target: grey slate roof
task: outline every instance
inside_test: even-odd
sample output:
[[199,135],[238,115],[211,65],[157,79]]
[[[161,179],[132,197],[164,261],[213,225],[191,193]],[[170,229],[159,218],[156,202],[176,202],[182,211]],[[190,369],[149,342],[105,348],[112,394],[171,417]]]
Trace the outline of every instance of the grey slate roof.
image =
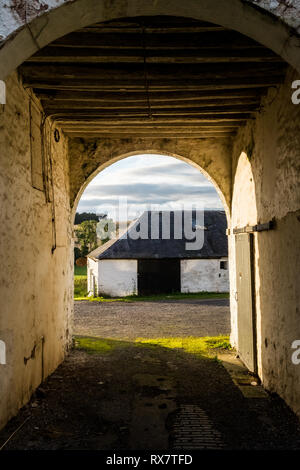
[[[148,259],[177,258],[184,259],[219,258],[228,256],[228,246],[226,232],[227,223],[226,216],[224,211],[205,211],[204,214],[204,226],[197,226],[197,221],[201,220],[200,216],[203,215],[200,211],[173,211],[169,212],[170,216],[170,239],[162,239],[162,219],[168,214],[164,211],[146,211],[135,221],[130,225],[127,231],[118,238],[109,241],[89,254],[88,257],[99,260],[104,259]],[[184,234],[184,217],[191,217],[193,230],[204,230],[204,243],[201,249],[186,249],[186,244],[196,240],[187,239]],[[159,230],[158,239],[151,239],[151,222],[156,219],[158,223]],[[146,227],[144,234],[149,239],[133,239],[134,235],[139,231],[141,227]],[[179,239],[174,238],[174,221],[175,221],[177,229],[182,230],[183,236]]]

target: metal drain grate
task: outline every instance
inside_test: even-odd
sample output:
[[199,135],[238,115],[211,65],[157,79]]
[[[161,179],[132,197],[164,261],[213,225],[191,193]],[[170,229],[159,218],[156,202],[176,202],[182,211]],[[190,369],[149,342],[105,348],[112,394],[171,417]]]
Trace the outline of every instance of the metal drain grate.
[[224,446],[220,432],[216,430],[204,410],[202,410],[198,405],[180,405],[173,427],[173,444],[172,448],[175,450],[184,449],[222,449]]

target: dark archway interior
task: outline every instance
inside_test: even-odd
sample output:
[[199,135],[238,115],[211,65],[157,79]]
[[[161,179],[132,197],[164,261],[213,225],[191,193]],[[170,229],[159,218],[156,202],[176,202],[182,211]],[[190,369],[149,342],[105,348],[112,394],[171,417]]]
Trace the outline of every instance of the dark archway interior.
[[266,93],[268,87],[282,83],[286,69],[286,63],[273,52],[251,39],[239,33],[214,24],[187,19],[160,16],[150,17],[128,18],[87,27],[58,39],[34,55],[21,66],[20,70],[25,86],[30,87],[41,100],[46,115],[59,122],[67,135],[73,137],[161,137],[173,138],[182,137],[230,137],[259,109],[261,96]]
[[[103,352],[103,360],[91,355],[90,367],[82,360],[81,382],[67,374],[70,362],[84,353],[80,350],[63,362],[73,337],[72,232],[72,212],[82,188],[98,170],[121,158],[146,151],[176,156],[192,163],[211,177],[222,195],[228,213],[231,289],[231,342],[242,359],[237,279],[246,280],[251,303],[252,328],[246,328],[255,340],[250,348],[257,350],[258,374],[265,389],[278,393],[299,416],[300,369],[292,362],[292,346],[299,336],[299,181],[300,109],[291,100],[292,83],[298,79],[297,36],[278,19],[251,7],[245,2],[186,1],[182,9],[180,2],[150,2],[144,13],[141,2],[100,2],[77,0],[45,14],[23,26],[1,46],[0,77],[6,77],[7,103],[1,109],[0,138],[2,151],[0,160],[2,233],[0,252],[2,262],[0,336],[6,347],[8,364],[0,372],[0,428],[29,401],[33,392],[62,363],[61,368],[49,380],[46,390],[38,392],[51,397],[43,406],[35,394],[29,406],[20,413],[14,427],[0,436],[1,443],[27,419],[27,411],[36,410],[38,420],[29,422],[21,429],[25,440],[12,446],[34,441],[37,431],[44,441],[38,445],[62,449],[68,432],[75,433],[71,448],[136,448],[135,437],[141,438],[140,449],[149,444],[148,427],[141,430],[139,417],[148,409],[155,409],[161,419],[163,434],[152,426],[153,450],[162,444],[168,428],[167,418],[180,405],[179,420],[185,420],[190,406],[199,408],[223,434],[226,448],[299,448],[299,427],[290,411],[258,383],[253,386],[248,369],[231,379],[211,355],[205,356],[187,340],[169,343],[140,341],[133,344],[99,338],[94,346]],[[237,271],[236,235],[247,237],[250,233],[247,267],[254,279]],[[173,303],[170,309],[163,304],[156,317],[165,311],[167,333],[178,339],[178,325],[169,321],[174,315]],[[186,14],[236,28],[270,46],[271,50],[234,30],[211,23],[183,18]],[[128,318],[139,326],[140,316],[128,302],[120,314],[127,308]],[[64,431],[57,441],[57,421],[43,438],[41,431],[47,428],[57,415]],[[173,14],[178,16],[139,16],[98,23],[108,18],[139,14]],[[178,304],[182,328],[186,327],[186,311],[194,305]],[[149,340],[152,321],[137,336]],[[211,319],[212,302],[202,306],[205,318]],[[253,390],[261,396],[242,395]],[[153,357],[153,344],[161,357]],[[119,412],[115,420],[106,414]],[[201,335],[193,328],[189,336]],[[246,158],[238,169],[241,154]],[[106,361],[107,350],[111,352],[110,362]],[[128,384],[129,393],[124,392],[123,384]],[[74,390],[75,398],[70,400],[70,390]],[[206,435],[205,420],[201,435]]]

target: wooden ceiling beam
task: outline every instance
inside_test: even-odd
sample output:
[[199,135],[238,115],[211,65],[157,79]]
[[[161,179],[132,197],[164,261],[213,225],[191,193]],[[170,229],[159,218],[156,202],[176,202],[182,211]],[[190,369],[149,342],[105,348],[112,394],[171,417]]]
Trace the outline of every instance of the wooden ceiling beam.
[[286,65],[279,56],[253,40],[236,32],[220,26],[188,19],[165,17],[146,17],[121,20],[89,26],[59,39],[39,51],[19,68],[25,87],[31,87],[41,100],[46,114],[62,125],[63,130],[71,137],[94,137],[124,138],[131,137],[152,138],[156,137],[175,138],[230,138],[259,108],[261,98],[271,86],[277,86],[284,81]]
[[[107,127],[95,126],[84,126],[80,124],[77,124],[73,126],[69,124],[64,124],[64,130],[70,132],[82,131],[101,132],[105,133],[110,132],[116,133],[125,134],[129,132],[133,134],[152,132],[158,132],[166,134],[178,134],[178,129],[156,128],[155,129],[151,128],[138,127],[132,128],[117,128],[111,129]],[[179,132],[183,132],[191,134],[231,134],[236,132],[236,128],[232,127],[208,128],[191,128],[181,127]]]
[[81,121],[69,119],[61,120],[61,122],[65,128],[74,129],[78,128],[83,129],[108,130],[114,132],[118,130],[124,132],[130,129],[132,132],[150,129],[152,129],[169,132],[177,132],[179,128],[191,132],[208,132],[212,131],[217,132],[234,132],[243,122],[217,122],[201,123],[195,124],[191,123],[188,125],[180,123],[172,123],[168,124],[160,123],[158,124],[150,122],[146,123],[135,123],[129,126],[125,123],[110,123],[100,122],[97,120]]
[[48,47],[78,47],[101,48],[120,48],[125,49],[141,47],[144,48],[144,43],[146,49],[157,48],[159,49],[164,48],[176,49],[185,48],[218,48],[222,45],[228,44],[229,47],[241,49],[244,48],[256,48],[254,49],[264,48],[264,46],[249,38],[237,32],[230,30],[209,31],[205,30],[197,33],[187,30],[181,33],[176,32],[160,33],[154,31],[142,34],[142,26],[138,32],[130,33],[124,31],[119,33],[113,32],[93,32],[87,31],[71,33],[52,42]]
[[40,51],[29,59],[26,63],[30,64],[39,63],[78,63],[100,63],[137,63],[144,64],[145,57],[147,64],[163,63],[167,64],[178,63],[194,64],[225,63],[283,63],[283,61],[278,55],[267,49],[235,49],[221,46],[217,49],[211,50],[207,49],[201,50],[197,49],[193,50],[186,49],[164,50],[148,50],[145,52],[142,48],[129,50],[119,49],[101,49],[62,47],[48,47]]
[[217,134],[209,133],[192,133],[181,131],[178,133],[171,133],[153,132],[147,131],[149,132],[131,133],[130,131],[125,133],[113,132],[108,131],[104,132],[98,131],[82,130],[78,129],[73,131],[65,130],[66,135],[72,137],[93,138],[97,137],[102,138],[116,139],[133,138],[137,137],[140,138],[156,138],[177,139],[180,135],[180,139],[184,139],[213,138],[213,139],[220,138],[226,138],[231,137],[235,135],[235,133],[215,133]]
[[[151,114],[153,118],[157,118],[169,116],[173,118],[193,118],[197,119],[202,117],[211,116],[224,116],[229,117],[237,115],[239,116],[245,114],[249,117],[251,113],[258,109],[258,105],[236,105],[238,106],[224,107],[211,107],[189,108],[184,109],[172,108],[159,109],[151,108]],[[92,108],[87,107],[85,108],[69,106],[68,108],[46,106],[44,109],[47,115],[69,114],[72,115],[96,115],[102,117],[121,118],[134,117],[132,118],[147,117],[149,114],[149,110],[146,104],[143,108],[137,109],[106,109],[94,107]]]
[[[253,100],[254,102],[259,101],[262,94],[266,93],[268,87],[262,87],[258,88],[242,88],[223,90],[212,90],[202,91],[196,90],[192,92],[182,91],[149,92],[149,98],[152,103],[165,103],[166,105],[184,102],[192,103],[197,102],[202,103],[211,101],[220,102],[234,101]],[[34,93],[42,100],[53,103],[57,102],[76,101],[87,101],[101,103],[121,104],[130,103],[144,103],[147,98],[145,91],[129,92],[110,91],[112,92],[100,91],[61,90],[34,88]]]
[[108,23],[98,23],[85,27],[78,31],[82,33],[90,32],[99,33],[121,33],[125,32],[130,33],[140,33],[142,22],[146,33],[154,33],[154,32],[162,34],[179,33],[186,33],[188,31],[192,33],[223,31],[228,30],[228,29],[222,26],[196,20],[190,20],[185,21],[182,19],[176,18],[180,21],[174,21],[174,18],[169,17],[163,22],[154,20],[154,17],[145,17],[139,21],[133,19],[132,21],[115,21]]
[[[277,86],[284,80],[284,74],[269,75],[257,77],[233,78],[229,78],[225,77],[216,79],[208,79],[196,78],[188,80],[183,80],[181,78],[174,78],[171,82],[167,80],[154,80],[149,82],[149,93],[158,92],[162,92],[195,91],[193,92],[252,88]],[[94,91],[101,91],[134,92],[145,92],[145,80],[116,79],[104,80],[99,78],[89,79],[60,77],[52,78],[34,78],[29,75],[23,77],[23,82],[25,87],[40,88],[53,90]]]
[[181,127],[195,127],[196,129],[208,127],[239,127],[249,118],[245,115],[241,115],[233,117],[224,116],[199,118],[192,118],[184,117],[183,119],[177,118],[162,118],[158,119],[142,118],[113,119],[103,118],[99,116],[85,115],[76,115],[54,115],[56,121],[62,123],[63,125],[68,124],[76,125],[80,124],[85,125],[94,125],[110,128],[112,129],[116,127],[126,129],[130,127],[157,128],[168,128],[172,127],[176,128]]
[[97,113],[94,111],[89,113],[85,113],[80,110],[70,110],[70,112],[50,113],[47,114],[53,117],[58,121],[73,118],[81,119],[88,118],[97,118],[99,122],[103,121],[112,125],[115,123],[126,123],[127,126],[131,123],[143,124],[149,122],[150,119],[154,126],[155,125],[160,123],[180,123],[183,125],[189,125],[189,123],[200,124],[203,122],[223,122],[246,121],[251,117],[251,113],[234,113],[202,114],[200,113],[194,116],[190,115],[179,116],[177,117],[173,115],[167,116],[157,116],[152,119],[148,117],[146,113],[142,116],[127,116],[118,115],[114,116],[110,115],[104,116],[101,112]]
[[[286,66],[279,67],[275,64],[261,64],[257,65],[242,64],[232,64],[168,64],[148,64],[147,69],[147,80],[149,83],[163,80],[167,80],[171,84],[175,84],[179,76],[181,80],[195,80],[199,77],[200,80],[211,80],[247,78],[263,77],[275,75],[279,76],[284,73]],[[126,64],[69,64],[67,65],[58,63],[56,64],[24,63],[20,69],[25,79],[29,77],[32,79],[57,80],[79,79],[88,80],[119,80],[123,78],[127,81],[141,80],[145,82],[144,67],[142,64],[132,64],[126,67]]]
[[[221,99],[201,100],[196,99],[193,101],[152,101],[150,98],[151,108],[153,111],[157,111],[161,110],[179,112],[183,110],[184,112],[189,109],[197,111],[197,109],[203,111],[208,110],[212,112],[217,112],[218,109],[241,110],[247,109],[249,111],[257,109],[260,104],[260,100],[257,96],[252,98],[242,98],[222,100]],[[101,109],[105,111],[114,110],[129,110],[144,111],[146,106],[148,109],[148,101],[145,95],[143,100],[135,101],[136,100],[126,101],[122,101],[122,99],[111,101],[104,101],[94,100],[96,101],[80,100],[75,98],[72,100],[62,100],[42,99],[42,104],[45,110],[49,109]]]

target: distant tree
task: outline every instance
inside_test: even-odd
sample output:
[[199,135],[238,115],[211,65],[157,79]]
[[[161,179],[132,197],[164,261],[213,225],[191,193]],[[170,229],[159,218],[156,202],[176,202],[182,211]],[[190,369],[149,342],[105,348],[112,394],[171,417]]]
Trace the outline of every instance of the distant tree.
[[78,266],[86,266],[87,264],[87,258],[85,257],[81,257],[77,259],[75,264]]
[[78,247],[74,247],[74,259],[75,261],[79,258],[81,257],[81,251]]
[[97,220],[86,220],[76,227],[75,231],[78,243],[80,247],[81,256],[84,257],[90,252],[97,248],[97,235],[96,230],[98,222]]
[[108,241],[116,236],[116,225],[113,219],[103,218],[97,225],[96,231],[99,242],[102,245]]
[[95,213],[89,213],[85,212],[81,213],[76,212],[75,218],[74,225],[78,225],[85,221],[94,220],[98,222],[100,222],[98,221],[107,217],[107,214],[103,213],[98,215]]

